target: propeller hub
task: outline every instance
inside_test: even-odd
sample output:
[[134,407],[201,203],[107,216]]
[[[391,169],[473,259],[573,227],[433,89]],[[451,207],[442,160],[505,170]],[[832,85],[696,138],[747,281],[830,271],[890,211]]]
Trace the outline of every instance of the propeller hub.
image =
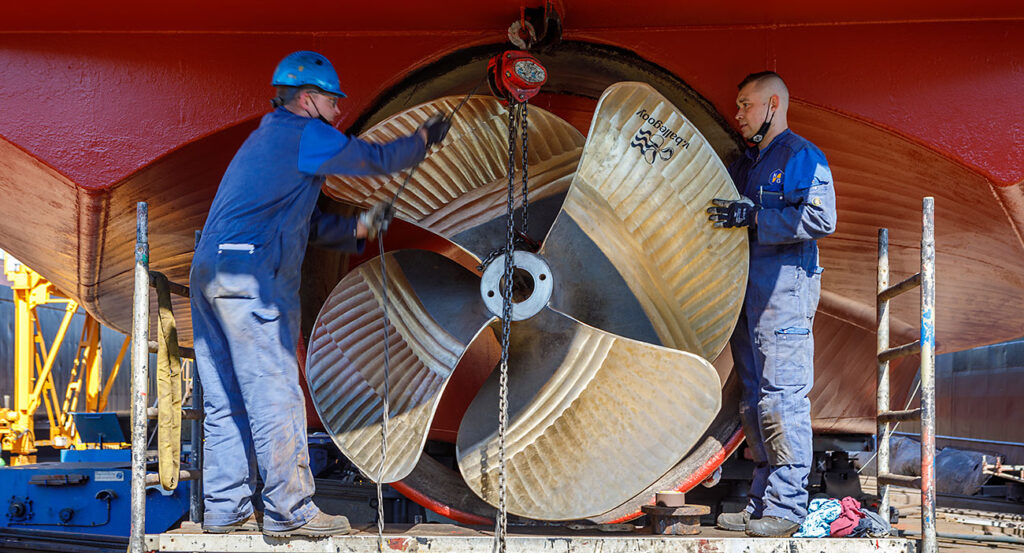
[[[550,267],[541,256],[523,251],[514,251],[512,257],[513,266],[512,287],[512,321],[520,321],[533,317],[547,305],[553,291],[553,280]],[[484,271],[480,286],[481,296],[488,310],[497,317],[502,317],[503,306],[502,291],[504,287],[504,271],[506,254],[503,254],[492,261]]]

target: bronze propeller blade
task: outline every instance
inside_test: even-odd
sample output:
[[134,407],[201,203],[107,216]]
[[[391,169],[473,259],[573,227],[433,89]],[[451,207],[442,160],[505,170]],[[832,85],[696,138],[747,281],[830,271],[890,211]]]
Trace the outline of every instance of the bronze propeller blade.
[[[496,98],[475,95],[468,99],[452,120],[452,126],[444,142],[434,147],[417,169],[395,203],[396,217],[412,222],[452,241],[481,258],[504,244],[508,150],[508,111]],[[571,180],[584,144],[583,136],[567,122],[540,108],[530,107],[529,112],[528,145],[528,170],[530,193],[530,235],[539,242],[558,213],[562,197]],[[364,207],[392,199],[406,178],[407,171],[395,175],[374,177],[331,176],[326,180],[324,191],[336,199]],[[432,101],[399,113],[377,124],[360,137],[371,142],[384,142],[410,133],[431,116],[438,113],[450,114],[463,97],[453,96]],[[521,180],[521,166],[516,164],[516,183]]]
[[377,479],[380,462],[380,429],[384,395],[383,290],[380,263],[387,263],[389,319],[390,385],[389,448],[382,481],[391,482],[403,478],[413,469],[420,456],[437,404],[452,372],[471,341],[493,317],[480,301],[478,276],[439,254],[421,250],[403,250],[382,255],[357,267],[340,281],[320,312],[311,336],[306,369],[311,396],[324,424],[342,453],[370,478]]
[[[608,87],[598,104],[581,161],[561,211],[541,251],[559,280],[550,305],[602,330],[695,353],[712,362],[725,346],[738,317],[747,277],[747,242],[745,229],[715,229],[708,223],[706,209],[714,198],[739,198],[725,167],[695,127],[659,93],[645,83],[625,82]],[[614,283],[629,288],[624,295],[608,288]],[[608,301],[617,302],[605,308],[594,304]]]
[[[505,444],[508,508],[510,513],[542,520],[571,520],[599,514],[613,508],[640,491],[673,466],[698,439],[720,407],[720,382],[714,367],[697,355],[628,339],[590,327],[548,308],[527,320],[513,324],[509,363],[509,422]],[[469,487],[493,506],[498,503],[498,374],[493,373],[465,414],[458,436],[459,467]]]

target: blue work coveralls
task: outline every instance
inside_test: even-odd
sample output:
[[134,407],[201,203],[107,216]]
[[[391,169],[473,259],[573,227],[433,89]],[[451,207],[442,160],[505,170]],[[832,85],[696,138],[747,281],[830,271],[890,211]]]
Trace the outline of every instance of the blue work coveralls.
[[807,485],[812,458],[812,436],[808,395],[813,383],[813,321],[820,295],[820,268],[816,240],[834,232],[837,219],[832,175],[823,153],[813,144],[787,129],[774,138],[762,151],[752,147],[728,169],[740,192],[759,206],[756,227],[749,229],[750,245],[749,276],[743,308],[730,343],[735,365],[744,389],[739,411],[748,443],[752,450],[755,467],[747,509],[754,517],[775,516],[799,523],[807,513]]
[[390,173],[412,166],[424,157],[424,141],[415,134],[380,146],[347,136],[319,119],[302,117],[279,108],[265,116],[234,157],[222,179],[195,252],[190,275],[192,316],[197,369],[201,378],[205,410],[203,480],[206,525],[217,526],[236,523],[252,514],[258,472],[263,481],[264,528],[273,531],[289,530],[305,524],[319,512],[313,503],[314,481],[309,467],[304,400],[299,384],[296,354],[300,318],[299,288],[302,262],[308,241],[326,247],[354,250],[362,248],[362,240],[355,239],[356,219],[322,212],[315,206],[326,174],[368,175]]

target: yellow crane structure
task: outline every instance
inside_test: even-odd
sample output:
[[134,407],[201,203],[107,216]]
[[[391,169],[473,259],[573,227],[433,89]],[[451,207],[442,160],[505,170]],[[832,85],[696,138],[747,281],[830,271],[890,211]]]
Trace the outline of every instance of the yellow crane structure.
[[[125,338],[111,371],[104,381],[102,371],[101,324],[86,312],[81,336],[63,399],[58,394],[53,373],[54,364],[74,316],[80,305],[36,272],[9,256],[4,255],[4,272],[11,284],[15,312],[14,369],[13,406],[6,395],[0,413],[0,448],[11,453],[11,466],[35,463],[37,446],[50,446],[57,449],[86,448],[73,423],[72,412],[100,412],[105,409],[108,397],[129,344],[129,337]],[[38,307],[64,303],[64,316],[55,337],[48,348],[37,313]],[[45,406],[49,424],[49,439],[41,440],[35,435],[34,414],[41,405]],[[124,447],[126,444],[103,444],[107,447]]]

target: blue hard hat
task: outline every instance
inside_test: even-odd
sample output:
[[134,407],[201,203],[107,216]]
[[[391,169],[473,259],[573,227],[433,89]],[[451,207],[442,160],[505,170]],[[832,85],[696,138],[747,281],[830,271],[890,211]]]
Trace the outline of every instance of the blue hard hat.
[[314,86],[328,93],[341,97],[347,97],[340,89],[340,84],[336,71],[326,57],[316,52],[308,51],[298,51],[288,55],[277,65],[272,78],[272,86],[292,86],[296,87],[309,85]]

